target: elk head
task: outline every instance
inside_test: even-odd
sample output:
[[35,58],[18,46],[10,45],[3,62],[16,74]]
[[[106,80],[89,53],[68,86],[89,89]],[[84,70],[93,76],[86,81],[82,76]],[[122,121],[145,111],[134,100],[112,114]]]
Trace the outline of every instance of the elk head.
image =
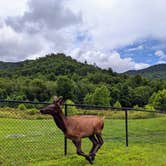
[[40,113],[44,114],[48,114],[52,115],[57,114],[60,112],[61,112],[61,106],[64,102],[63,98],[61,97],[54,97],[54,99],[53,103],[45,107],[40,110]]

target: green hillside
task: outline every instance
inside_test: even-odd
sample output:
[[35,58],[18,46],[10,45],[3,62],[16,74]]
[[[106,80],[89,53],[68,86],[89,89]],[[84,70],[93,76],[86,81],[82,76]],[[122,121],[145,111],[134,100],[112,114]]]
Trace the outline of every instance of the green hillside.
[[84,76],[88,74],[89,73],[97,72],[101,72],[109,74],[112,74],[112,70],[103,70],[99,68],[89,64],[83,63],[78,62],[70,57],[71,56],[66,56],[63,54],[53,54],[49,55],[45,56],[47,57],[42,57],[38,59],[34,60],[28,60],[21,62],[16,63],[6,62],[0,62],[0,76],[5,77],[22,76],[26,76],[36,77],[42,74],[43,75],[47,77],[49,79],[56,79],[53,77],[60,75],[71,75],[74,73],[79,75],[80,76]]
[[4,70],[18,66],[19,66],[20,63],[4,62],[0,61],[0,70]]
[[139,74],[144,77],[151,79],[162,79],[166,80],[166,64],[157,64],[159,65],[155,65],[147,68],[145,69],[135,71],[137,70],[134,70],[126,72],[126,74],[132,75]]

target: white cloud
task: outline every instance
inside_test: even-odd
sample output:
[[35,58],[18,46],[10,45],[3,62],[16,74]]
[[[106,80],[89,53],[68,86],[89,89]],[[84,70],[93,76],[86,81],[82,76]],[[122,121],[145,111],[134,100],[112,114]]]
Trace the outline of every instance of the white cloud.
[[157,64],[166,64],[166,61],[158,61]]
[[[132,69],[140,69],[148,66],[148,64],[142,63],[137,63],[131,58],[122,58],[116,51],[115,49],[131,45],[135,42],[141,41],[148,38],[153,38],[162,41],[166,40],[166,12],[165,8],[166,4],[166,0],[133,0],[127,0],[123,1],[119,0],[67,0],[49,0],[45,1],[37,0],[15,0],[11,1],[7,0],[5,1],[0,1],[0,17],[4,19],[2,22],[0,19],[0,56],[1,60],[17,61],[29,58],[34,58],[50,52],[58,52],[71,53],[72,56],[81,61],[87,60],[90,63],[94,63],[103,68],[112,67],[114,71],[121,72]],[[145,46],[141,45],[137,47],[129,49],[128,51],[142,50]],[[163,57],[165,54],[161,52],[161,50],[165,44],[161,48],[158,48],[159,52],[157,56]],[[78,37],[81,33],[83,35],[82,40]]]
[[23,14],[24,11],[26,10],[27,6],[26,4],[27,0],[11,0],[13,1],[9,0],[0,0],[0,17],[6,18],[6,17],[10,15],[11,16],[17,16]]
[[4,20],[0,19],[0,54],[1,60],[8,61],[18,61],[23,60],[29,58],[34,58],[39,56],[43,56],[47,53],[54,52],[66,52],[69,48],[73,47],[74,39],[75,36],[73,32],[74,32],[78,23],[81,22],[80,14],[76,15],[69,9],[64,7],[63,3],[64,1],[59,2],[58,0],[54,0],[42,1],[38,0],[32,1],[34,0],[28,0],[28,7],[26,11],[21,15],[8,17]]
[[112,1],[106,0],[102,1],[98,0],[90,0],[92,1],[87,0],[81,1],[83,0],[73,0],[72,3],[69,0],[70,6],[73,10],[77,9],[82,11],[83,20],[85,25],[89,27],[89,33],[92,35],[95,47],[101,49],[113,49],[124,46],[132,44],[137,41],[140,40],[151,37],[152,38],[156,38],[161,40],[165,40],[166,36],[166,9],[165,11],[166,1],[164,0],[145,0],[147,1],[141,0],[124,0],[126,1],[118,0],[110,0]]
[[64,7],[64,0],[58,1],[60,0],[49,0],[45,1],[37,0],[29,0],[28,3],[29,10],[25,11],[23,15],[12,17],[14,16],[9,17],[6,19],[6,23],[11,26],[14,30],[19,32],[23,31],[31,33],[41,32],[41,30],[49,29],[50,30],[54,29],[58,30],[62,28],[68,27],[75,24],[79,23],[81,19],[81,17],[79,14],[75,15],[70,9]]
[[165,58],[166,58],[166,54],[161,50],[157,50],[155,53],[155,55],[162,59]]
[[25,33],[18,33],[13,30],[10,26],[8,26],[3,22],[1,27],[0,28],[0,54],[1,60],[6,61],[19,61],[23,60],[27,58],[31,55],[33,55],[37,53],[41,55],[40,52],[44,50],[47,50],[49,44],[45,40],[42,36],[37,35],[33,35],[33,38],[27,34]]
[[148,67],[149,67],[149,65],[144,63],[138,63],[134,62],[132,58],[121,58],[119,53],[114,51],[115,52],[107,53],[103,53],[99,51],[82,51],[82,50],[78,48],[69,53],[71,56],[80,61],[83,62],[87,61],[90,64],[94,64],[94,63],[98,66],[102,68],[103,68],[107,69],[111,67],[114,71],[121,73],[130,70],[135,70],[142,69]]
[[146,68],[150,66],[149,64],[143,63],[135,63],[134,68],[136,70],[138,70]]
[[134,51],[143,50],[144,48],[144,46],[143,45],[139,45],[139,46],[132,48],[130,48],[126,51],[130,52]]

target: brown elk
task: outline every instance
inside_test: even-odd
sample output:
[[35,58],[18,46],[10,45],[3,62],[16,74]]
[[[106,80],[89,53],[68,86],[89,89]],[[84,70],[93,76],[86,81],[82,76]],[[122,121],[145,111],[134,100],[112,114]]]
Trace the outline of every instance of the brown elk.
[[[83,115],[77,116],[79,115],[71,116],[65,116],[62,111],[61,106],[64,102],[62,98],[62,97],[57,98],[57,96],[54,100],[53,104],[51,104],[44,108],[39,111],[43,114],[48,114],[52,115],[55,122],[58,127],[59,128],[63,131],[64,135],[68,138],[71,139],[75,146],[76,146],[77,154],[82,156],[86,158],[86,160],[88,160],[90,164],[93,164],[94,158],[95,160],[95,155],[96,153],[102,145],[103,144],[103,140],[101,136],[102,130],[104,126],[104,118],[101,118],[97,116],[91,115]],[[87,137],[92,141],[93,145],[89,153],[90,154],[85,154],[81,149],[81,139]]]

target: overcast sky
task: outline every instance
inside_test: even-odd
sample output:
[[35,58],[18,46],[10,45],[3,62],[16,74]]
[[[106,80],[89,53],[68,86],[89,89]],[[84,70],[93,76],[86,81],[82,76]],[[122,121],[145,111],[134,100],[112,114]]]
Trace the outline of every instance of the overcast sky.
[[0,0],[0,61],[21,61],[27,59],[34,59],[49,53],[55,53],[62,52],[82,62],[86,61],[92,64],[96,63],[99,67],[106,68],[110,67],[117,72],[122,72],[133,69],[141,69],[159,63],[166,63],[166,0],[93,0],[11,0]]

